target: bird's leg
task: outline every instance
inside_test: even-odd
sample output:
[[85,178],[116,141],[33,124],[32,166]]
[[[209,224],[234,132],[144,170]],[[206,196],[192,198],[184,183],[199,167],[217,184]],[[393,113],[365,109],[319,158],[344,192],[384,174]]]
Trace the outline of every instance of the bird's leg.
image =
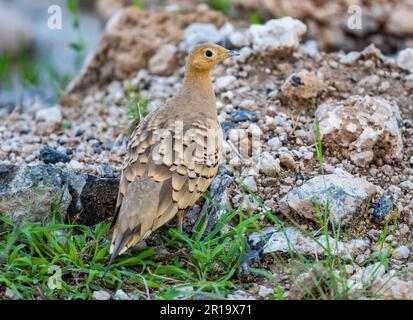
[[185,216],[185,211],[181,210],[179,212],[178,210],[177,217],[177,223],[176,228],[181,232],[182,232],[182,228],[183,220]]

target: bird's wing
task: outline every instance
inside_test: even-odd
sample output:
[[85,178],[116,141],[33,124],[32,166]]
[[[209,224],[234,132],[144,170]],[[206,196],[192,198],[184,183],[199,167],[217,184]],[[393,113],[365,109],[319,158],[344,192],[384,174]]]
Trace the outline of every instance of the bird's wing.
[[117,214],[114,220],[114,231],[111,249],[111,253],[120,254],[174,217],[179,210],[185,210],[194,204],[207,189],[217,172],[221,154],[222,131],[217,121],[198,114],[176,117],[171,116],[165,117],[158,113],[154,113],[148,116],[133,132],[128,143],[128,150],[122,172],[117,204]]

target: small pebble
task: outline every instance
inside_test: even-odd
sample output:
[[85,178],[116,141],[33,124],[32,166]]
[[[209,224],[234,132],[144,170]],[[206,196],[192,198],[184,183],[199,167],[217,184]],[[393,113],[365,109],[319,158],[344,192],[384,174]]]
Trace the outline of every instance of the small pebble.
[[258,117],[253,113],[249,111],[240,109],[242,110],[240,110],[236,111],[231,114],[234,122],[237,123],[245,121],[249,121],[256,122],[258,121]]
[[70,161],[70,158],[65,153],[61,152],[54,148],[48,147],[44,147],[40,152],[40,160],[44,162],[46,164],[55,164],[59,162],[61,162],[65,163]]
[[402,245],[397,248],[393,250],[392,255],[392,256],[394,259],[403,260],[408,258],[410,254],[410,251],[407,246]]
[[97,300],[110,300],[111,296],[107,291],[100,290],[98,291],[94,291],[93,293],[93,297]]

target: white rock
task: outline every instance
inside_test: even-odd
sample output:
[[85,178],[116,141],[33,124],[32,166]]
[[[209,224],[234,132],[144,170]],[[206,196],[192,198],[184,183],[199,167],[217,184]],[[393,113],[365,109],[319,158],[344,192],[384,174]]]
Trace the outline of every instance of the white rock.
[[316,205],[320,206],[322,213],[327,203],[328,198],[330,213],[329,217],[330,221],[336,224],[348,223],[361,212],[362,207],[368,199],[378,191],[377,187],[372,184],[363,178],[356,178],[348,174],[336,174],[338,173],[321,176],[317,176],[307,181],[299,187],[292,190],[280,200],[280,208],[283,213],[288,214],[291,210],[307,218],[318,222]]
[[71,169],[75,171],[80,171],[83,167],[83,165],[78,161],[73,159],[71,160],[70,160],[69,164],[68,164]]
[[158,52],[149,60],[149,70],[152,74],[161,75],[170,75],[173,73],[177,58],[176,57],[177,49],[174,45],[170,44],[166,44],[160,48]]
[[11,289],[7,287],[5,291],[5,296],[9,299],[13,300],[17,298],[16,297],[14,293]]
[[277,137],[273,137],[275,138],[272,138],[267,142],[270,147],[273,151],[277,151],[282,145],[282,144],[281,140]]
[[252,176],[248,176],[244,178],[243,182],[252,192],[256,192],[258,189],[257,190],[257,185],[254,177]]
[[401,183],[400,182],[400,186],[404,188],[409,190],[413,190],[413,182],[408,180],[405,181]]
[[408,247],[403,245],[393,250],[392,255],[392,257],[398,260],[403,260],[408,258],[410,254],[410,251]]
[[231,75],[227,75],[229,76],[225,76],[217,78],[215,82],[215,85],[218,90],[221,90],[226,88],[232,83],[236,80],[236,77],[235,77]]
[[235,28],[232,23],[227,22],[219,29],[219,33],[222,39],[223,39],[230,36],[235,30]]
[[93,297],[97,300],[110,300],[111,296],[108,292],[101,290],[97,291],[94,291],[93,293]]
[[346,54],[342,55],[339,61],[342,64],[349,65],[354,63],[361,57],[361,53],[359,52],[353,51]]
[[398,53],[396,62],[399,67],[403,69],[408,71],[413,72],[413,48],[407,48],[403,50],[402,50]]
[[285,17],[283,18],[270,20],[263,25],[251,25],[249,29],[249,36],[252,44],[253,50],[262,55],[270,55],[275,54],[282,55],[286,55],[290,54],[298,48],[300,40],[307,30],[307,28],[305,24],[298,20],[290,17]]
[[356,165],[362,167],[367,167],[375,157],[383,160],[384,162],[391,163],[395,160],[400,160],[403,154],[403,144],[401,131],[398,124],[401,119],[399,109],[396,103],[390,102],[381,97],[359,96],[352,96],[343,101],[328,101],[321,104],[317,110],[319,121],[321,138],[325,147],[334,153],[339,153],[345,158],[349,158]]
[[279,159],[275,159],[270,153],[266,152],[261,152],[254,156],[256,162],[260,172],[266,175],[270,176],[274,176],[278,174],[281,171]]
[[202,23],[193,23],[185,29],[184,34],[184,38],[180,45],[180,47],[188,52],[196,45],[203,43],[217,43],[221,41],[222,37],[218,30],[214,24]]
[[118,289],[115,294],[115,296],[114,296],[116,300],[130,300],[130,298],[122,289]]
[[36,121],[39,122],[43,121],[49,123],[47,124],[52,124],[61,123],[62,121],[62,115],[60,106],[55,106],[53,107],[41,109],[36,112],[35,117]]
[[256,138],[260,138],[262,134],[263,133],[261,129],[257,124],[253,123],[251,123],[248,128],[247,130],[252,136]]
[[362,282],[365,284],[371,283],[375,278],[379,278],[383,276],[386,270],[384,265],[380,262],[379,262],[372,264],[362,269]]
[[319,52],[317,41],[313,40],[309,40],[307,41],[301,45],[301,49],[310,57],[314,59],[319,59],[320,57],[320,50]]
[[245,194],[242,199],[240,205],[239,203],[239,207],[241,210],[253,212],[256,211],[259,207],[259,206],[255,201],[251,195]]
[[245,64],[248,59],[248,58],[252,56],[253,52],[252,48],[248,47],[244,47],[238,51],[240,55],[234,58],[241,64]]
[[274,289],[270,288],[260,285],[259,288],[260,288],[258,294],[260,296],[265,298],[266,297],[270,295],[273,295],[274,293]]
[[229,40],[233,46],[237,48],[241,48],[250,44],[247,32],[238,30],[229,35]]
[[229,300],[256,300],[252,295],[245,291],[241,290],[238,290],[228,295],[227,298]]

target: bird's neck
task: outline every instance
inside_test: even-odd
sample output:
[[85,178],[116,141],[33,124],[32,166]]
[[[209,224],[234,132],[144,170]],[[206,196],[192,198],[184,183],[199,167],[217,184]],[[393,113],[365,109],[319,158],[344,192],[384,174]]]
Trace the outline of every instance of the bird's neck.
[[215,94],[209,70],[199,70],[191,68],[187,68],[185,75],[184,85],[181,93],[188,97],[193,101],[198,102],[194,104],[195,108],[199,109],[201,110],[193,110],[216,116],[216,101]]

